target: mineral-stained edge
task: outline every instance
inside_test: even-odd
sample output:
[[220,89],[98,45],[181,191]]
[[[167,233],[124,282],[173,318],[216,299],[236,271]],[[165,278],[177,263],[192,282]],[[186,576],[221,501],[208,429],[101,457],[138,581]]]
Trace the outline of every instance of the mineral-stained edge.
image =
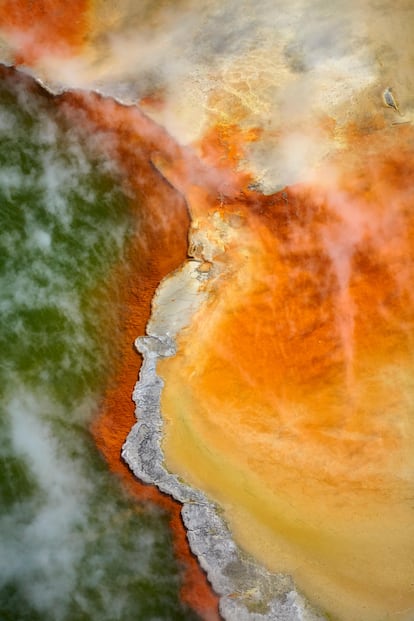
[[[214,589],[220,595],[220,613],[226,621],[322,621],[323,617],[314,610],[295,589],[292,579],[287,575],[270,573],[236,545],[220,513],[220,509],[201,492],[190,487],[165,468],[161,446],[163,422],[160,410],[160,397],[164,382],[157,374],[157,360],[175,355],[176,345],[170,333],[177,333],[177,325],[161,334],[153,319],[147,327],[147,336],[136,339],[136,346],[143,356],[143,364],[133,394],[138,422],[134,425],[123,447],[122,456],[137,477],[147,483],[155,484],[161,491],[171,495],[182,504],[182,515],[191,549],[198,559]],[[163,281],[155,298],[161,303],[169,298],[165,291],[171,288],[171,280],[180,279],[180,271]],[[196,262],[190,261],[183,267],[183,271],[192,272],[191,264]]]

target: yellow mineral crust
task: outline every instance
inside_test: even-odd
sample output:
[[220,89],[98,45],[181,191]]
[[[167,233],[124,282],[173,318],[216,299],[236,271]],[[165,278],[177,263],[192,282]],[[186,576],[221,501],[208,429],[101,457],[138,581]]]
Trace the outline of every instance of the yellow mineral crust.
[[299,588],[331,619],[342,621],[411,621],[414,617],[414,288],[414,157],[414,132],[409,125],[396,129],[389,126],[366,132],[348,132],[347,147],[324,163],[312,180],[267,197],[248,191],[208,209],[200,191],[190,191],[190,207],[202,221],[205,238],[209,238],[212,267],[203,291],[204,301],[177,338],[178,355],[160,362],[157,369],[165,382],[161,408],[166,421],[163,446],[167,467],[220,503],[238,543],[271,569],[292,574]]

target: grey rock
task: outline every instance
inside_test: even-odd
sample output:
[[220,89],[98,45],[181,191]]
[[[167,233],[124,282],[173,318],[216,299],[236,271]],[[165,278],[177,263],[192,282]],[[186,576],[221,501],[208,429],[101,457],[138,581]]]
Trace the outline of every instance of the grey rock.
[[139,378],[133,393],[138,421],[132,428],[122,449],[122,456],[136,476],[144,482],[156,485],[161,491],[169,494],[183,504],[182,516],[191,549],[197,557],[213,588],[220,595],[220,613],[226,621],[321,621],[325,618],[311,607],[296,590],[292,580],[289,576],[269,572],[238,547],[220,513],[220,509],[201,492],[190,487],[165,468],[161,444],[163,423],[160,411],[160,399],[163,382],[156,372],[156,366],[159,359],[174,355],[176,350],[172,337],[156,335],[137,339],[136,344],[144,359]]

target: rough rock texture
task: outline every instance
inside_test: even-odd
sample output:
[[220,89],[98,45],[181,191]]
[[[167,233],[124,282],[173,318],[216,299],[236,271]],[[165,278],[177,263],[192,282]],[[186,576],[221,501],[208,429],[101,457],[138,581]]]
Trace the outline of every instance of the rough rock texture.
[[265,619],[283,621],[320,621],[324,618],[311,608],[297,592],[290,577],[280,574],[272,574],[259,565],[236,546],[226,525],[220,516],[220,510],[200,492],[189,487],[165,469],[161,443],[163,421],[160,412],[160,396],[163,384],[156,372],[157,360],[175,355],[175,345],[171,336],[151,335],[136,340],[136,347],[143,354],[144,360],[133,395],[139,419],[132,429],[123,447],[122,455],[137,477],[146,482],[154,484],[162,491],[171,495],[183,504],[182,515],[187,530],[191,549],[198,558],[213,587],[221,596],[220,611],[225,620],[232,621],[261,621]]

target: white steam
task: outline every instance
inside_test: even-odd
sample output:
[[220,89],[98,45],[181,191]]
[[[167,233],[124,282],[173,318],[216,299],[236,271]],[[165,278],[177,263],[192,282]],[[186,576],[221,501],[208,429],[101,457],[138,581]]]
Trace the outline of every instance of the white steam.
[[[10,431],[13,454],[24,460],[40,489],[41,501],[34,511],[32,506],[29,521],[25,509],[25,504],[16,506],[12,512],[0,519],[0,530],[3,541],[0,563],[0,578],[3,584],[11,580],[23,582],[26,596],[38,610],[55,609],[57,619],[62,618],[68,596],[75,589],[77,578],[77,566],[84,553],[84,531],[87,526],[88,499],[91,494],[91,481],[85,478],[79,463],[68,458],[42,418],[48,413],[56,413],[57,404],[50,402],[39,394],[31,393],[23,386],[16,387],[6,409],[11,425]],[[91,404],[86,404],[80,407],[84,410]]]
[[[414,109],[414,86],[411,68],[413,45],[414,7],[408,2],[340,2],[295,0],[289,3],[278,0],[209,0],[201,4],[193,1],[164,3],[155,6],[123,0],[112,7],[103,4],[92,17],[88,44],[78,55],[65,59],[45,54],[30,71],[55,88],[92,88],[131,103],[149,94],[159,93],[164,105],[146,111],[160,123],[181,143],[191,142],[201,137],[209,124],[220,121],[261,128],[261,140],[252,146],[247,156],[246,167],[253,171],[267,194],[288,184],[304,180],[334,146],[334,140],[319,128],[322,119],[331,118],[342,124],[355,117],[378,110],[382,105],[381,94],[386,87],[393,87],[408,119]],[[10,49],[20,49],[24,42],[9,40]],[[28,28],[20,37],[35,37],[36,30]]]

